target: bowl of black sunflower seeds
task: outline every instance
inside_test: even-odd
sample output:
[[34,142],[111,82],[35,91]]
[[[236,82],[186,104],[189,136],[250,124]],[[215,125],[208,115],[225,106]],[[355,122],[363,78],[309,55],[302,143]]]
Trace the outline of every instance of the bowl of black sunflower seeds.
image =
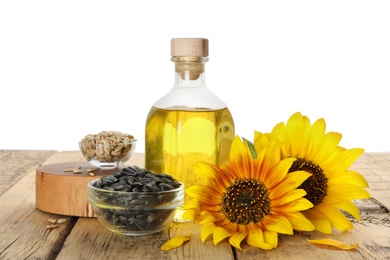
[[113,174],[104,176],[88,183],[88,201],[92,207],[99,222],[107,229],[117,234],[132,236],[138,236],[154,234],[163,230],[169,226],[173,219],[176,208],[182,205],[184,201],[184,184],[167,174],[161,173],[155,173],[149,170],[135,166],[128,166],[119,170]]

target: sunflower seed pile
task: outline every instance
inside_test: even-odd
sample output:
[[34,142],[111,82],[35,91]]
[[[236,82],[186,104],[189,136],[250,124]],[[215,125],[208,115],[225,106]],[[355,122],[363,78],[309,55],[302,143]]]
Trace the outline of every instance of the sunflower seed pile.
[[110,162],[116,161],[126,156],[134,145],[133,141],[136,141],[132,135],[124,133],[117,131],[102,131],[97,134],[90,134],[86,136],[81,140],[80,145],[81,150],[84,156],[88,159],[93,159],[101,161]]
[[[148,170],[136,166],[130,167],[130,166],[122,169],[112,175],[108,175],[94,181],[91,185],[102,190],[94,190],[97,203],[107,205],[103,208],[99,209],[95,208],[96,213],[104,218],[109,224],[114,225],[119,229],[126,231],[146,231],[155,229],[164,224],[164,223],[174,211],[174,207],[164,206],[171,204],[176,204],[177,200],[182,200],[183,196],[183,191],[173,191],[182,185],[182,184],[171,176],[163,173],[156,174]],[[115,209],[110,209],[110,207],[115,207]]]
[[103,177],[93,183],[93,186],[105,190],[119,191],[134,192],[156,192],[172,190],[176,188],[180,187],[181,183],[179,182],[171,176],[167,174],[160,173],[156,174],[146,169],[143,169],[137,166],[128,166],[115,173],[112,175],[103,176]]

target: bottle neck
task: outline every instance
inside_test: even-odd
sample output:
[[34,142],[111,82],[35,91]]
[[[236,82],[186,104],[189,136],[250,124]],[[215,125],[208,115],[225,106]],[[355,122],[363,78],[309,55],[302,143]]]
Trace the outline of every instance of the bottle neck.
[[154,103],[154,107],[165,109],[171,109],[190,110],[190,111],[202,109],[214,110],[226,108],[226,104],[207,88],[205,81],[205,64],[208,60],[208,57],[179,57],[175,56],[171,59],[175,64],[175,84],[169,92]]
[[172,57],[171,61],[172,60],[175,64],[175,86],[205,86],[205,64],[209,59],[206,57]]

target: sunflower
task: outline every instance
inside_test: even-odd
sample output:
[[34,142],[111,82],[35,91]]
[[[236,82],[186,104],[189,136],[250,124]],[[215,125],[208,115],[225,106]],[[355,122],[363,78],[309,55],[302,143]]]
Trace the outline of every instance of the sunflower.
[[360,148],[354,148],[348,150],[338,145],[342,137],[340,133],[332,132],[325,133],[326,127],[325,120],[322,118],[311,124],[309,118],[298,112],[290,117],[286,124],[282,123],[277,124],[273,129],[271,133],[262,133],[255,131],[254,144],[256,151],[261,149],[269,143],[279,141],[283,143],[281,151],[281,159],[288,158],[296,158],[289,170],[292,173],[296,171],[303,170],[313,174],[298,187],[304,189],[308,195],[304,195],[314,206],[313,208],[303,211],[304,216],[310,220],[317,230],[327,234],[332,234],[332,227],[342,231],[353,230],[353,225],[343,212],[347,212],[360,222],[360,212],[352,201],[356,199],[370,198],[371,196],[364,188],[368,187],[368,183],[362,175],[354,171],[348,169],[359,157],[365,151]]
[[243,241],[252,246],[268,250],[277,247],[278,241],[278,234],[293,234],[293,230],[311,231],[315,228],[303,215],[301,211],[309,209],[313,206],[307,199],[303,198],[307,193],[302,189],[296,189],[311,175],[305,171],[288,172],[296,159],[292,158],[281,159],[281,144],[276,142],[268,145],[258,151],[256,158],[253,157],[247,141],[243,141],[236,135],[230,151],[230,161],[223,166],[219,167],[215,165],[203,162],[195,163],[194,172],[200,177],[202,184],[198,183],[186,189],[186,194],[193,198],[186,204],[187,210],[182,217],[191,220],[196,220],[202,225],[201,232],[201,238],[204,243],[208,235],[213,235],[213,240],[215,245],[226,238],[232,246],[240,249]]

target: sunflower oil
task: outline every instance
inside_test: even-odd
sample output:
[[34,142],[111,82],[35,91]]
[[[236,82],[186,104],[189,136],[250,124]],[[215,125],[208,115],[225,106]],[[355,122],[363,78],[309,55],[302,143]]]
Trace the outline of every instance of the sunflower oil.
[[176,108],[173,110],[163,109],[152,107],[146,121],[146,130],[149,134],[146,137],[146,155],[145,162],[146,168],[158,172],[167,173],[184,183],[186,187],[193,185],[198,181],[196,175],[192,170],[193,164],[199,162],[205,162],[217,165],[221,165],[228,161],[231,143],[234,137],[234,125],[232,117],[228,108],[216,110],[199,109],[193,110],[187,110]]

